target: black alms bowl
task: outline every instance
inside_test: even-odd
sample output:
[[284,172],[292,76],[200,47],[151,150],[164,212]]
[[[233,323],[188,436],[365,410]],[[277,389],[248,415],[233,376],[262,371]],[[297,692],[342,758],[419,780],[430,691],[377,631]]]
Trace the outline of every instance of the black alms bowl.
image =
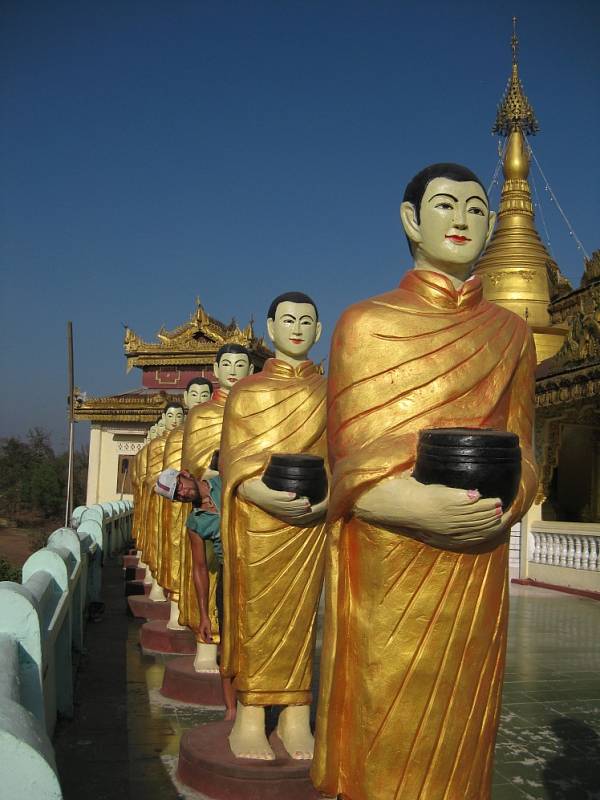
[[327,494],[328,483],[323,458],[308,454],[272,454],[266,470],[262,477],[263,482],[270,488],[281,491],[295,492],[298,497],[307,497],[312,505],[316,504],[323,500]]
[[509,432],[492,429],[440,428],[420,431],[416,464],[412,477],[424,484],[440,484],[454,488],[478,490],[482,497],[499,497],[505,510],[511,505],[517,495],[521,474],[521,454],[518,435]]

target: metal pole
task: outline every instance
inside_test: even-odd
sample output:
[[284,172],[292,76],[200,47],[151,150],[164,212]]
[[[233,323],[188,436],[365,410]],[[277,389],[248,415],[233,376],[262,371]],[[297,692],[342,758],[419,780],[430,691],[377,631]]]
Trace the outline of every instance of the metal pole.
[[69,426],[68,462],[67,493],[65,515],[65,527],[69,526],[72,517],[73,509],[74,456],[74,379],[73,356],[73,336],[72,321],[67,321],[67,347],[68,369],[69,403],[69,410],[68,414]]

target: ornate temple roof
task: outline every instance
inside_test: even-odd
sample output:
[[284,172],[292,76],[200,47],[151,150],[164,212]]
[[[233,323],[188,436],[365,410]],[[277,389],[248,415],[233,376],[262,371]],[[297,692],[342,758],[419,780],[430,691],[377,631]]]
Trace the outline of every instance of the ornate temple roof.
[[155,422],[169,399],[179,399],[188,380],[196,375],[215,380],[212,371],[217,352],[222,345],[235,343],[247,347],[256,370],[261,369],[264,361],[274,355],[262,338],[255,337],[252,320],[242,330],[233,319],[228,325],[208,315],[197,298],[196,308],[187,322],[170,331],[163,327],[158,331],[155,342],[146,342],[127,326],[125,331],[124,346],[128,372],[134,367],[142,368],[145,380],[149,375],[154,383],[146,384],[138,389],[120,394],[98,397],[88,397],[81,392],[75,396],[74,419],[110,424],[121,423],[139,423],[143,428]]
[[212,366],[216,352],[224,343],[236,343],[245,346],[262,362],[273,355],[262,338],[255,337],[252,320],[244,329],[239,328],[234,319],[227,325],[208,315],[197,297],[195,310],[187,322],[169,332],[162,326],[156,336],[157,342],[147,342],[126,326],[124,341],[124,350],[127,360],[127,372],[133,367],[148,367],[172,365]]
[[116,423],[138,423],[145,427],[155,422],[163,410],[168,400],[181,398],[181,392],[168,392],[140,388],[133,391],[117,395],[98,397],[89,397],[80,395],[75,397],[74,412],[75,419],[95,422]]
[[[536,404],[538,409],[550,412],[559,407],[573,407],[589,404],[597,422],[599,413],[597,400],[600,395],[600,249],[584,262],[584,272],[579,288],[559,297],[551,306],[551,315],[568,328],[563,345],[554,356],[540,364],[537,372],[536,391]],[[577,416],[581,418],[580,407]]]

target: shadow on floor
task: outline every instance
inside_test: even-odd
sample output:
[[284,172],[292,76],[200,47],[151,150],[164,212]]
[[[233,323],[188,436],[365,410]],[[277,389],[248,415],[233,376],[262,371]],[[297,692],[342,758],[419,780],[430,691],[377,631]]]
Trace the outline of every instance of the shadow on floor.
[[565,717],[552,720],[551,727],[559,742],[562,751],[553,758],[548,761],[543,772],[543,779],[546,795],[551,800],[592,800],[600,797],[600,737],[591,727],[580,720]]
[[166,721],[152,719],[143,669],[136,675],[127,652],[132,646],[129,636],[130,622],[127,617],[122,568],[117,559],[106,559],[103,570],[103,599],[106,604],[101,621],[88,624],[85,640],[85,650],[80,656],[75,687],[75,714],[72,720],[60,719],[53,738],[59,775],[65,800],[80,800],[85,797],[95,800],[128,800],[142,796],[147,800],[176,800],[179,796],[165,767],[157,755],[165,750],[165,742],[176,734]]

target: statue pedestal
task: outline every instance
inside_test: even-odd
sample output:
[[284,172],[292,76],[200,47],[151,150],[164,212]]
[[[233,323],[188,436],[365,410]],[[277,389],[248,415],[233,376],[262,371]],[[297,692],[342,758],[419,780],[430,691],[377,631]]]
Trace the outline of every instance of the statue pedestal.
[[131,581],[125,581],[125,596],[148,596],[151,588],[151,584],[145,584],[143,580],[135,580]]
[[185,657],[171,659],[166,665],[161,690],[162,695],[171,699],[204,706],[224,707],[224,701],[219,673],[208,673],[196,672],[193,666],[194,656],[183,656]]
[[139,560],[136,554],[129,554],[128,555],[124,555],[122,560],[124,568],[138,568]]
[[136,566],[124,566],[125,579],[127,582],[135,580],[143,580],[145,575],[145,568],[141,568]]
[[275,761],[265,761],[234,758],[227,740],[233,723],[224,721],[206,724],[186,731],[181,738],[177,776],[185,784],[215,800],[321,800],[321,795],[313,787],[309,777],[310,761],[296,761],[288,756],[276,734],[272,734],[269,741],[276,755]]
[[[168,620],[170,615],[170,603],[168,600],[155,602],[148,599],[145,593],[144,595],[136,595],[128,597],[128,605],[131,613],[134,617],[149,620]],[[148,593],[151,587],[148,584]]]
[[[190,629],[178,630],[167,629],[166,620],[154,620],[143,624],[140,631],[140,643],[143,650],[169,654],[177,654],[188,655],[196,652],[196,637]],[[168,602],[164,604],[169,606]]]

